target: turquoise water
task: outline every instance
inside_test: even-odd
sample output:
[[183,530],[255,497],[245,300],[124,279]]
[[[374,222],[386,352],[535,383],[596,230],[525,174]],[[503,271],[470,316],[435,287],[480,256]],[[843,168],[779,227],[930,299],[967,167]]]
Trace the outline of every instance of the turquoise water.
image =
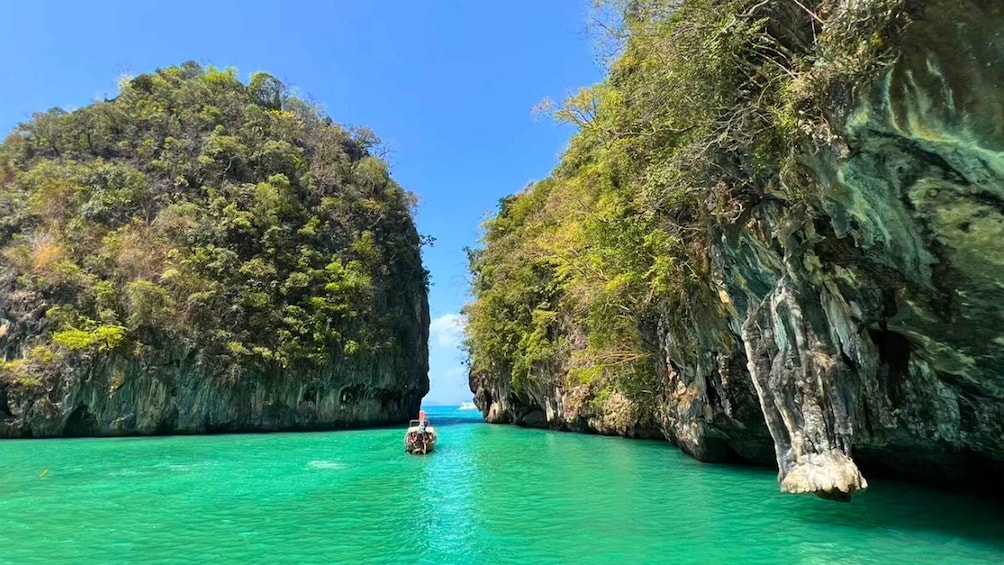
[[523,563],[783,563],[787,564],[930,563],[1004,563],[1004,509],[979,500],[875,480],[871,491],[848,505],[780,494],[772,471],[699,464],[667,444],[492,426],[480,423],[477,413],[432,409],[443,442],[436,453],[425,458],[404,455],[402,430],[390,429],[325,433],[121,439],[0,442],[0,563]]

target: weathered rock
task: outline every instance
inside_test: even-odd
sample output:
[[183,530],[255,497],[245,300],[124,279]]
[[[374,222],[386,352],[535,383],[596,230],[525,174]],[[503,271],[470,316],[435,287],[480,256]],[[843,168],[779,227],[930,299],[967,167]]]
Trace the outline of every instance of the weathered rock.
[[397,345],[393,355],[383,355],[347,366],[331,366],[322,371],[243,375],[236,382],[225,379],[223,370],[210,359],[200,359],[197,353],[166,346],[143,360],[120,355],[99,363],[86,360],[74,369],[69,367],[55,382],[40,389],[0,385],[0,438],[36,437],[148,435],[297,430],[321,430],[402,423],[415,416],[429,387],[427,361],[428,310],[424,292],[413,301],[413,318],[405,317],[400,321],[414,330],[413,338]]
[[[717,226],[711,252],[714,273],[707,286],[721,304],[694,308],[707,313],[691,327],[677,328],[669,312],[653,337],[664,350],[659,406],[647,414],[657,414],[664,436],[700,460],[776,460],[782,491],[845,499],[868,486],[861,470],[890,471],[950,487],[964,487],[1004,493],[1004,245],[1004,7],[990,0],[936,0],[923,3],[924,13],[899,39],[903,54],[874,85],[859,85],[857,104],[836,121],[842,142],[804,155],[820,187],[816,196],[796,202],[783,194],[771,195],[747,208],[734,224]],[[527,399],[481,377],[471,379],[478,405],[491,421],[508,422],[524,411]],[[531,398],[533,406],[567,406],[571,392],[555,387]],[[577,429],[560,410],[547,418],[553,426]],[[621,423],[612,430],[625,435],[631,424]],[[587,420],[585,429],[600,429]]]
[[308,103],[290,95],[276,78],[257,72],[246,85],[235,75],[189,63],[124,80],[119,97],[70,112],[54,109],[18,126],[0,145],[0,438],[328,429],[405,422],[416,415],[428,387],[428,274],[421,261],[422,241],[411,212],[414,198],[392,180],[387,165],[368,151],[377,140],[368,130],[348,131]]

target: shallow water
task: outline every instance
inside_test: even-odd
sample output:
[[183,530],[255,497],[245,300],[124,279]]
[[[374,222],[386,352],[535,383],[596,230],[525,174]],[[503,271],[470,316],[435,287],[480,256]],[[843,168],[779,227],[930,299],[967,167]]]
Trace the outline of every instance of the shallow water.
[[808,564],[911,563],[1004,563],[1004,509],[971,497],[941,493],[892,482],[871,481],[872,489],[848,505],[780,494],[772,471],[700,464],[667,444],[482,425],[476,412],[431,409],[442,440],[438,452],[424,458],[404,455],[402,429],[295,434],[0,442],[0,563],[486,563],[803,563]]

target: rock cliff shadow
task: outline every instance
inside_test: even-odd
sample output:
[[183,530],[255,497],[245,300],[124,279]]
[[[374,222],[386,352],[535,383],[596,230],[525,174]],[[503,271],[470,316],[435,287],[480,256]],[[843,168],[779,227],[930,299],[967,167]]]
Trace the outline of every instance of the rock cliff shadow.
[[[793,505],[792,516],[797,519],[822,524],[828,526],[872,530],[927,532],[972,541],[1004,553],[1004,510],[999,503],[979,498],[974,495],[931,492],[918,493],[916,489],[903,485],[875,481],[867,492],[856,496],[850,504],[839,504],[822,500]],[[916,499],[919,495],[926,499],[918,506]],[[998,516],[998,520],[987,520],[987,516]]]

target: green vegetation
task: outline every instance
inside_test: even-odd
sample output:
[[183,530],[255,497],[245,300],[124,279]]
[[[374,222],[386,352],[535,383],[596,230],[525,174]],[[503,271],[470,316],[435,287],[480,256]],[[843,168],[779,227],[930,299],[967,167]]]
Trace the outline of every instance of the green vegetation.
[[902,0],[873,0],[857,3],[799,0],[626,0],[600,6],[616,16],[616,24],[602,26],[618,52],[605,82],[577,94],[560,106],[544,104],[559,119],[577,125],[579,132],[551,177],[502,202],[497,216],[487,223],[483,248],[469,252],[476,301],[468,307],[468,345],[472,375],[510,383],[518,393],[531,384],[558,382],[594,385],[597,402],[614,390],[638,401],[651,396],[660,356],[658,332],[671,332],[693,352],[697,349],[687,328],[720,310],[710,277],[711,238],[767,196],[793,201],[812,198],[816,189],[802,157],[821,145],[840,147],[830,122],[838,95],[853,96],[853,86],[873,75],[895,56],[887,39],[906,23]]
[[389,177],[387,165],[369,152],[379,141],[367,130],[346,131],[316,108],[289,94],[277,79],[259,72],[244,85],[233,70],[204,69],[192,63],[124,80],[119,97],[69,113],[57,109],[38,115],[12,133],[0,147],[0,288],[14,315],[39,329],[29,335],[3,337],[7,359],[0,369],[0,379],[23,384],[41,382],[69,357],[94,359],[111,355],[143,356],[165,344],[212,361],[231,377],[280,369],[310,370],[392,347],[403,333],[391,307],[402,303],[397,294],[424,292],[427,277],[420,260],[420,241],[410,214],[415,200]]

